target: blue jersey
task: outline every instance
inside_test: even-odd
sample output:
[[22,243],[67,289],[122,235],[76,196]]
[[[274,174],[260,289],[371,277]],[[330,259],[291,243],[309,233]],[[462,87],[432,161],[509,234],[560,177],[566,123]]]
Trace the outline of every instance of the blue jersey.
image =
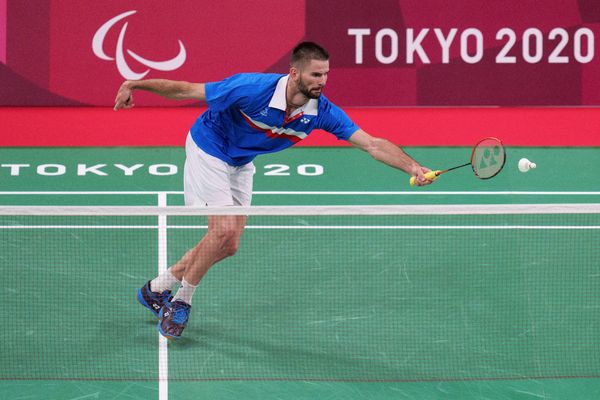
[[290,116],[286,116],[286,89],[288,76],[279,74],[246,73],[234,75],[219,82],[206,83],[205,89],[208,108],[196,121],[190,131],[194,142],[205,152],[234,166],[241,166],[251,161],[258,155],[283,150],[305,138],[315,129],[322,129],[335,135],[338,139],[346,140],[359,129],[342,110],[322,95],[317,99],[311,99],[302,107],[294,111]]

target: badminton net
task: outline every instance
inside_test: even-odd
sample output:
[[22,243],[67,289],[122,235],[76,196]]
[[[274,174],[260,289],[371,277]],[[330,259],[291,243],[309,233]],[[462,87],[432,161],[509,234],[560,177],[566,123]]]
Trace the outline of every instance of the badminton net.
[[[0,207],[0,251],[5,318],[5,338],[0,345],[0,380],[34,379],[156,380],[167,375],[169,380],[293,380],[394,381],[600,377],[600,204],[568,204],[564,205],[500,205],[432,206],[191,208],[181,207]],[[207,215],[248,215],[248,224],[236,255],[217,264],[202,281],[194,297],[190,320],[180,342],[171,342],[161,354],[156,318],[136,301],[137,290],[196,244],[206,231]]]

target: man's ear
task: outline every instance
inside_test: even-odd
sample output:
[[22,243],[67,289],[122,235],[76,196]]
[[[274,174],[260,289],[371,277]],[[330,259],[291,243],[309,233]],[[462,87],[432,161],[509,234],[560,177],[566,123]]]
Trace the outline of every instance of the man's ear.
[[290,77],[292,80],[296,80],[300,73],[298,69],[296,67],[292,66],[290,69],[289,73]]

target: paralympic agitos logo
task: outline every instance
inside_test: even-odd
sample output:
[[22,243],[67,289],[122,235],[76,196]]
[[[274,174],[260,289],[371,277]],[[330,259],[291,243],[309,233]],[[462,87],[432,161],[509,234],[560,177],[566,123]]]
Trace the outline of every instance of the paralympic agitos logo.
[[183,65],[186,59],[186,50],[181,40],[178,40],[179,46],[179,53],[172,59],[161,61],[155,61],[146,59],[129,49],[125,50],[129,56],[148,68],[142,72],[136,72],[131,69],[127,62],[125,55],[124,42],[126,31],[128,26],[128,22],[123,22],[115,48],[114,57],[107,55],[104,50],[104,44],[107,33],[120,21],[137,12],[136,10],[131,10],[118,15],[104,23],[95,33],[92,42],[92,50],[97,57],[103,60],[116,62],[117,69],[123,78],[130,80],[136,80],[144,78],[152,69],[162,71],[172,71],[177,69]]

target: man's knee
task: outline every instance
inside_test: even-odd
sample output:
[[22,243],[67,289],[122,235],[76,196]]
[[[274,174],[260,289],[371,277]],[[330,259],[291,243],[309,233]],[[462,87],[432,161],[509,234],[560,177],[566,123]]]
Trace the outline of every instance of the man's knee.
[[233,256],[236,254],[239,247],[239,240],[235,240],[237,241],[228,242],[223,248],[224,256],[229,257]]
[[227,223],[222,224],[217,224],[210,229],[209,232],[216,241],[218,246],[226,257],[235,255],[239,247],[240,237],[244,228],[235,224]]
[[229,257],[235,255],[237,251],[239,246],[239,242],[240,234],[238,230],[232,229],[228,229],[217,232],[218,245],[221,250],[223,257]]

